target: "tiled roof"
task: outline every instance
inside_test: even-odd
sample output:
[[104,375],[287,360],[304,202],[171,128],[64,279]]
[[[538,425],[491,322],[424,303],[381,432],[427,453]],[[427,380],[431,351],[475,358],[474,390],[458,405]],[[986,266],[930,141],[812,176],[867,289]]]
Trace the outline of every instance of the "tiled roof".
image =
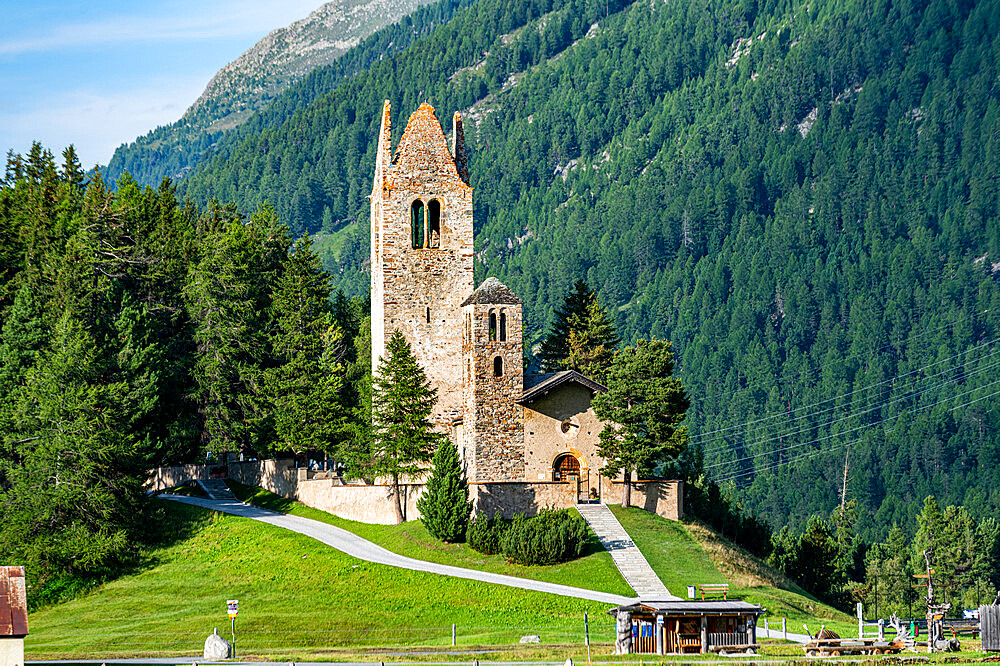
[[461,305],[461,308],[471,304],[495,304],[500,305],[507,304],[512,305],[521,303],[520,299],[507,287],[494,277],[490,277],[485,280],[474,293],[465,300]]
[[524,380],[525,392],[517,402],[523,405],[534,401],[542,397],[554,389],[569,382],[577,383],[595,393],[602,393],[607,391],[607,387],[600,383],[585,376],[574,370],[566,370],[562,372],[532,375],[525,375]]

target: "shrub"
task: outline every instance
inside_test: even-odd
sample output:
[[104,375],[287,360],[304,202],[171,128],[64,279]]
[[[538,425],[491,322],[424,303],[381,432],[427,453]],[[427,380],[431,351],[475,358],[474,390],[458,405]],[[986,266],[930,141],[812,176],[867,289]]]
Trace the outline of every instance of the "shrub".
[[430,534],[443,541],[455,543],[462,540],[466,534],[471,505],[468,499],[468,486],[463,474],[455,446],[447,439],[440,443],[432,461],[433,469],[424,494],[417,500],[417,507],[421,514],[421,521]]
[[470,522],[467,535],[467,542],[475,551],[488,555],[493,555],[502,553],[501,540],[504,534],[509,528],[510,522],[501,518],[489,519],[484,514],[479,514]]
[[535,517],[527,519],[518,513],[500,540],[503,554],[508,560],[525,565],[545,565],[558,563],[579,557],[585,548],[589,538],[589,529],[584,519],[577,512],[567,509],[557,511],[543,510]]

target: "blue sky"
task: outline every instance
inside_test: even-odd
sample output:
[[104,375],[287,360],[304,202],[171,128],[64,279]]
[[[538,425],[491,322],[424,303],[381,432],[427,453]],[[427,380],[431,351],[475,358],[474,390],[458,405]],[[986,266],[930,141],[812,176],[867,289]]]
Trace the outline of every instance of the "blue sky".
[[240,55],[270,31],[302,18],[321,5],[324,0],[151,0],[53,1],[0,0],[0,150],[25,153],[35,139],[57,154],[73,142],[85,168],[108,162],[116,147],[160,125],[176,121],[201,92],[217,70]]

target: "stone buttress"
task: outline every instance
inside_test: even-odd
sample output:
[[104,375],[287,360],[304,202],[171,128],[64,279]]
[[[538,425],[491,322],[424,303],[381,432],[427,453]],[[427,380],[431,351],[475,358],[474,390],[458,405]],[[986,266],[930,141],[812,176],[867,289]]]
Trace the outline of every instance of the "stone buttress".
[[394,329],[402,332],[438,394],[438,402],[432,418],[444,430],[463,414],[462,349],[462,302],[473,290],[473,224],[472,189],[468,183],[465,148],[460,115],[455,113],[453,144],[450,149],[431,105],[424,103],[411,115],[394,156],[391,149],[390,103],[384,102],[371,202],[372,367],[374,372]]

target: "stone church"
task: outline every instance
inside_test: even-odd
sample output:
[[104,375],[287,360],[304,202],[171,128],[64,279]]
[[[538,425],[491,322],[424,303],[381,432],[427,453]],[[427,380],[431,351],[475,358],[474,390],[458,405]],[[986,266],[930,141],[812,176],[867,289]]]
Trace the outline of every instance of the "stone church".
[[473,189],[470,183],[461,116],[454,114],[451,142],[446,139],[433,107],[425,103],[411,115],[394,154],[392,150],[390,104],[386,100],[382,114],[371,203],[372,364],[374,370],[393,331],[402,332],[439,395],[434,419],[458,448],[470,483],[557,483],[576,480],[580,495],[606,495],[612,480],[599,476],[604,461],[595,454],[601,425],[589,405],[594,394],[606,390],[601,384],[574,371],[526,376],[523,363],[522,305],[519,298],[496,278],[489,278],[475,289],[473,273]]

